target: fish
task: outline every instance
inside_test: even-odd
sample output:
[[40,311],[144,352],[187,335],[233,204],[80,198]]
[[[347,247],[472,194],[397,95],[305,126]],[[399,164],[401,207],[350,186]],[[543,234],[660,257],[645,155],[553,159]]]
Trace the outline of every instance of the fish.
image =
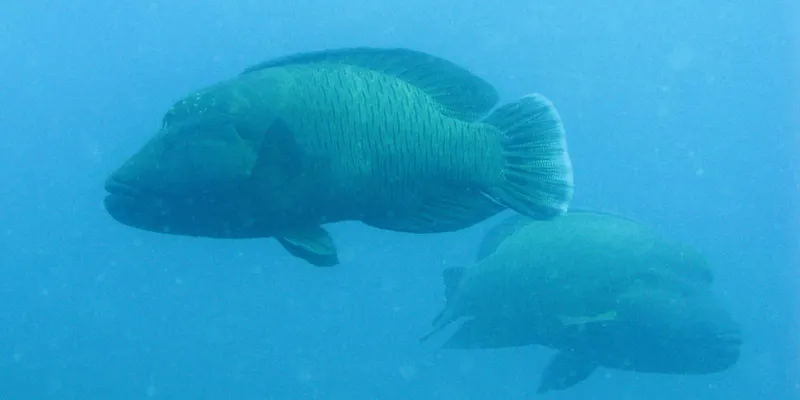
[[175,102],[165,114],[159,131],[106,178],[104,208],[115,221],[133,228],[165,234],[222,239],[274,238],[292,255],[321,268],[340,264],[336,246],[324,225],[356,220],[377,229],[420,234],[450,232],[465,229],[508,209],[541,221],[555,218],[567,211],[575,188],[563,121],[552,102],[542,94],[532,93],[500,106],[497,90],[486,81],[450,61],[412,49],[355,47],[298,53],[258,63],[235,76],[200,89]]
[[541,374],[537,393],[568,389],[589,378],[598,367],[646,373],[677,374],[707,374],[725,371],[738,362],[742,343],[741,326],[713,293],[713,271],[704,255],[691,246],[667,237],[647,226],[628,218],[608,213],[573,209],[556,219],[543,221],[520,215],[508,217],[489,230],[480,244],[475,263],[467,267],[450,267],[443,271],[446,305],[433,321],[433,328],[419,339],[425,342],[452,324],[463,321],[441,347],[445,349],[476,349],[542,346],[557,351]]

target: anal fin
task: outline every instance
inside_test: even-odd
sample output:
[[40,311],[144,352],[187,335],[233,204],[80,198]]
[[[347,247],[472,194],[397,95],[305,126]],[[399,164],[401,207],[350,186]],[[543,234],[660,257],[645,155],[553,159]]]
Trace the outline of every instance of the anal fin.
[[471,319],[464,322],[442,347],[445,349],[480,349],[501,348],[518,347],[536,344],[536,337],[531,335],[527,327],[508,323],[508,321],[495,321],[476,319]]
[[286,232],[275,237],[279,243],[291,254],[307,261],[313,265],[320,267],[329,267],[339,264],[337,250],[333,241],[328,232],[320,226],[316,226],[310,228],[300,229]]

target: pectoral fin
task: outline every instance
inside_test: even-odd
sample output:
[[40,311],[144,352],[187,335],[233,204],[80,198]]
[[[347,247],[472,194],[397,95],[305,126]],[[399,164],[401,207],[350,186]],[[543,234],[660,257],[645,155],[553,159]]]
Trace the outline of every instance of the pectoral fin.
[[279,242],[288,252],[297,257],[301,258],[318,267],[325,267],[334,266],[339,263],[338,258],[337,251],[332,239],[327,231],[319,226],[314,227],[285,232],[276,238]]
[[596,363],[572,351],[561,351],[553,357],[543,371],[537,393],[542,394],[554,390],[565,390],[587,379],[597,367]]

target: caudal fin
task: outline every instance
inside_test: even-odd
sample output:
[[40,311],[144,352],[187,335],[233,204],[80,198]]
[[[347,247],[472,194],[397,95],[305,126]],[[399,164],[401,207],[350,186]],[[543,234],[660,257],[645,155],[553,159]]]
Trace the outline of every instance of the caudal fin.
[[573,171],[567,148],[565,133],[559,114],[551,102],[541,94],[530,94],[517,101],[498,108],[483,121],[499,129],[503,135],[502,141],[505,157],[505,164],[500,182],[496,186],[487,189],[486,193],[496,201],[521,214],[538,219],[548,219],[565,213],[572,199],[573,191]]

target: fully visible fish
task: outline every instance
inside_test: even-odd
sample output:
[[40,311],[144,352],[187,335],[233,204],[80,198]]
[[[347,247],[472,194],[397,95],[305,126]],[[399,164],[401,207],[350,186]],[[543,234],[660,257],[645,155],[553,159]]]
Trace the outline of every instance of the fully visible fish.
[[695,249],[663,237],[647,227],[627,219],[599,213],[571,211],[552,221],[537,221],[521,216],[510,217],[489,231],[480,247],[477,263],[467,268],[451,268],[444,271],[446,306],[435,320],[433,329],[421,340],[426,340],[452,323],[467,318],[443,346],[452,349],[494,348],[539,345],[559,350],[542,373],[538,391],[564,390],[588,378],[598,366],[647,373],[682,374],[704,374],[725,371],[739,360],[741,341],[740,326],[714,296],[711,289],[712,273],[703,256]]
[[150,231],[213,238],[244,238],[275,237],[291,253],[321,267],[339,264],[336,248],[322,224],[353,220],[381,229],[420,233],[448,232],[469,227],[507,208],[537,219],[550,219],[567,211],[573,192],[573,175],[561,120],[551,101],[536,93],[494,109],[499,97],[491,85],[451,62],[420,52],[404,49],[351,48],[298,54],[259,64],[237,76],[201,90],[177,102],[165,115],[160,132],[107,179],[105,206],[110,215],[122,224]]

